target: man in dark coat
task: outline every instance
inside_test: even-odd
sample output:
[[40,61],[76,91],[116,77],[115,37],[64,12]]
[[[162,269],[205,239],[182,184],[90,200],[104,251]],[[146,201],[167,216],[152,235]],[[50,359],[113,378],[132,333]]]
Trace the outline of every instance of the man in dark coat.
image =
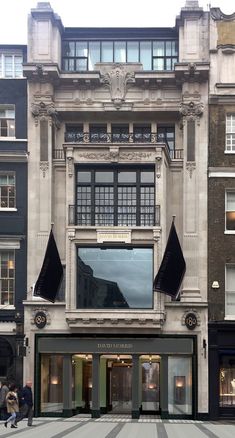
[[32,383],[31,381],[27,381],[25,386],[19,391],[19,395],[20,411],[18,416],[17,417],[17,423],[23,419],[23,418],[28,417],[28,426],[32,426],[33,412],[33,398],[32,391],[31,386],[32,388]]

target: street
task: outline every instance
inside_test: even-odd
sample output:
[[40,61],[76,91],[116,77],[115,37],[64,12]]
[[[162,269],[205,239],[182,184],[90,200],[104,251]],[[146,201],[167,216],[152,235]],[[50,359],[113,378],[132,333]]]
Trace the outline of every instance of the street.
[[11,429],[9,425],[6,429],[3,422],[0,425],[0,434],[1,438],[17,435],[17,438],[64,438],[62,437],[73,438],[79,436],[79,438],[115,438],[191,438],[235,438],[235,422],[206,422],[190,420],[161,420],[160,418],[148,416],[143,416],[138,420],[132,420],[128,415],[105,415],[98,419],[91,419],[90,416],[80,415],[69,418],[44,418],[40,417],[34,419],[34,427],[28,427],[26,419],[20,422],[17,429]]

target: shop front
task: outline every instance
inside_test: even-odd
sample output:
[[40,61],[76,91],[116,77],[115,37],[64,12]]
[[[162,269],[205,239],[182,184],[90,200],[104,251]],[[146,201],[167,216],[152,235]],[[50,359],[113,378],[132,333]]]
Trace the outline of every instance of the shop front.
[[222,322],[217,322],[209,323],[209,364],[210,386],[209,398],[210,402],[210,418],[216,420],[220,418],[231,418],[235,419],[235,340],[235,324],[231,321],[224,321]]
[[194,418],[196,414],[195,410],[197,394],[196,387],[196,343],[194,337],[171,336],[173,337],[106,338],[67,336],[63,335],[47,336],[37,335],[36,340],[36,379],[35,383],[36,407],[36,414],[44,416],[70,416],[76,413],[91,413],[93,418],[97,418],[106,413],[119,414],[129,414],[134,418],[139,418],[140,413],[159,414],[162,418],[177,417],[185,417]]

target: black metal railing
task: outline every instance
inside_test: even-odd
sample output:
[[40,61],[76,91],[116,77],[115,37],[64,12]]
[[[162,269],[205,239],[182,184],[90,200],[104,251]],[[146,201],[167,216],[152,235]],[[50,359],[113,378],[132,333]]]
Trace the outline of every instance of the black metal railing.
[[[101,215],[101,221],[97,220],[93,221],[91,218],[91,214],[82,213],[82,212],[78,210],[77,206],[71,203],[68,207],[68,225],[75,225],[92,226],[96,225],[97,226],[139,226],[160,226],[160,205],[155,205],[155,213],[145,213],[141,215],[141,219],[139,225],[136,219],[134,221],[131,214],[130,220],[127,219],[127,223],[120,222],[115,224],[109,214],[106,215],[104,214]],[[128,217],[128,214],[125,214],[125,217]],[[137,218],[138,215],[135,215],[135,218]]]

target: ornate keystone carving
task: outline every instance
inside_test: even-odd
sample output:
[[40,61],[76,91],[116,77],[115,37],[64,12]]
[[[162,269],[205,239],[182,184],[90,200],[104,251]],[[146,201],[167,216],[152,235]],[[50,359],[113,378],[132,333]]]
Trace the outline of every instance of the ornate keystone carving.
[[110,161],[114,162],[118,162],[119,156],[119,148],[117,147],[110,147]]
[[35,120],[35,125],[37,126],[39,122],[40,119],[48,119],[52,123],[58,128],[60,127],[60,123],[58,117],[58,112],[56,111],[54,103],[50,103],[46,104],[42,101],[39,103],[33,103],[31,109],[32,114]]
[[115,64],[113,69],[105,74],[101,76],[101,83],[105,84],[109,88],[112,101],[117,109],[121,109],[120,108],[125,99],[128,84],[135,82],[134,72],[130,72],[126,71],[123,65],[119,64]]

